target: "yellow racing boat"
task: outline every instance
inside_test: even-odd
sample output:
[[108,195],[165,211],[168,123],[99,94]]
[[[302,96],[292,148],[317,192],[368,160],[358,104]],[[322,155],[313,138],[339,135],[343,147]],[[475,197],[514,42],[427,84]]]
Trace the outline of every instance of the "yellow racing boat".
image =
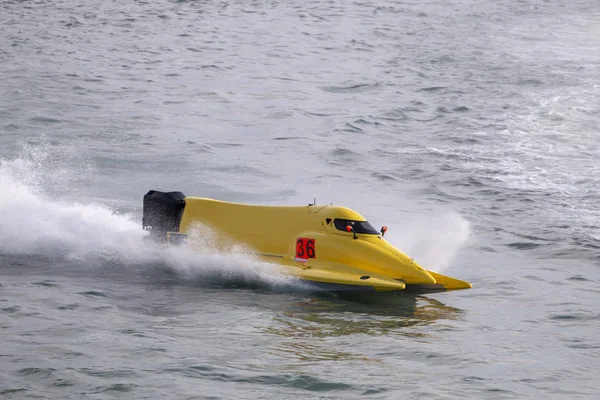
[[188,242],[192,244],[194,238],[208,233],[213,244],[222,251],[241,245],[266,261],[280,265],[284,272],[323,289],[335,291],[344,290],[374,290],[379,291],[412,290],[420,292],[432,292],[472,288],[470,283],[427,270],[388,242],[384,237],[387,228],[383,227],[378,231],[362,216],[353,210],[339,206],[310,204],[306,206],[266,206],[241,204],[196,197],[188,197],[180,192],[163,192],[151,190],[143,198],[143,228],[149,232],[148,237],[156,241],[177,244]]

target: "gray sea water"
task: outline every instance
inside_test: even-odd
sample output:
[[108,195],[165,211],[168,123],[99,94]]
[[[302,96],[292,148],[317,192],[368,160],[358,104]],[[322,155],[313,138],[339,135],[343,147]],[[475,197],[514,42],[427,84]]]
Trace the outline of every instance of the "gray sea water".
[[[8,399],[52,398],[61,399],[351,399],[600,399],[600,4],[597,0],[249,1],[3,1],[0,7],[0,397]],[[243,254],[177,251],[145,247],[141,227],[141,199],[148,189],[179,190],[189,195],[260,204],[334,203],[357,209],[376,226],[389,225],[388,240],[428,268],[474,283],[471,290],[420,296],[401,294],[349,298],[316,293]]]

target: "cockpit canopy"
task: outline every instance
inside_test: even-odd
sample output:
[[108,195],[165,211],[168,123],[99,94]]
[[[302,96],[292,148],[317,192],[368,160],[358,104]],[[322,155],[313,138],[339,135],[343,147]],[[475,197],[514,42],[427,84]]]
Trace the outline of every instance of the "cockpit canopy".
[[375,229],[368,221],[360,221],[336,218],[333,222],[336,229],[342,231],[346,232],[348,225],[352,227],[355,233],[364,234],[371,234],[378,235],[381,233]]

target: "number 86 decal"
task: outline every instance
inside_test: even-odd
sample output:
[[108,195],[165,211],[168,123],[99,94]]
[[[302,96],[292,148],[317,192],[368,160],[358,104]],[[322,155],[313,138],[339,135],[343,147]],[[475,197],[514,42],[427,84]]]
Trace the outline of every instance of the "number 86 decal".
[[306,261],[310,258],[316,258],[315,247],[315,239],[309,238],[298,238],[296,242],[296,261]]

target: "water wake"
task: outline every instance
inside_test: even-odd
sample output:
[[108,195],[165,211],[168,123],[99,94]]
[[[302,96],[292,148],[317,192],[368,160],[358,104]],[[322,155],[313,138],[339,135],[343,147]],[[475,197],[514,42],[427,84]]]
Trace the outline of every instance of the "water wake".
[[130,214],[119,214],[107,206],[96,204],[82,204],[51,199],[43,189],[43,174],[39,170],[39,158],[37,154],[29,158],[20,158],[13,160],[0,160],[0,252],[11,257],[26,256],[46,257],[53,260],[62,259],[72,266],[74,262],[84,268],[118,267],[133,272],[143,273],[161,270],[180,279],[201,283],[247,285],[253,287],[275,288],[293,285],[301,286],[295,279],[282,275],[275,266],[258,261],[242,249],[225,254],[216,251],[207,240],[193,250],[186,247],[170,248],[153,245],[144,240],[145,233],[141,228],[141,224]]

